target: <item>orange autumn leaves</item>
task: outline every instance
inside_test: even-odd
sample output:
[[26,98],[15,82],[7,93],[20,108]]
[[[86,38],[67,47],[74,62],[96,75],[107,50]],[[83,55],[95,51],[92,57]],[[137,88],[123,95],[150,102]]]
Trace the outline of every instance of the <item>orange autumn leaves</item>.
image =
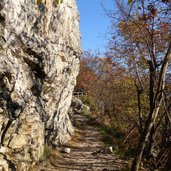
[[90,90],[93,84],[97,78],[97,77],[93,70],[89,67],[88,68],[88,63],[89,63],[91,59],[82,59],[80,62],[80,70],[79,74],[77,78],[77,84],[75,90],[78,91],[82,90],[86,91],[86,92]]

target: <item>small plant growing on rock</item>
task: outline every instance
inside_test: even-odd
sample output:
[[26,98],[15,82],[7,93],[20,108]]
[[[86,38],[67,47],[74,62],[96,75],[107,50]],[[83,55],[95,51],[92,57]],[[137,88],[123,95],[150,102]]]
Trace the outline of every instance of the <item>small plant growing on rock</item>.
[[63,0],[54,0],[54,1],[56,4],[57,5],[63,3]]
[[[54,0],[55,4],[58,5],[64,2],[62,1],[64,0]],[[43,0],[37,0],[37,4],[43,3]]]
[[51,155],[52,151],[52,147],[51,147],[46,144],[44,147],[44,150],[42,155],[39,160],[41,161],[45,161],[47,159],[49,159],[47,158]]

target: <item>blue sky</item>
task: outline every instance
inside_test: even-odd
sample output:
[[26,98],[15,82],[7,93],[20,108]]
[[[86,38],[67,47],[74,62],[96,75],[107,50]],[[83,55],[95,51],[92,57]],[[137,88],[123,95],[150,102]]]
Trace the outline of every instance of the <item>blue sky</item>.
[[104,4],[105,8],[109,9],[113,8],[113,1],[115,0],[76,0],[80,14],[80,26],[82,37],[82,44],[83,50],[90,50],[94,51],[98,49],[102,52],[104,52],[106,47],[107,43],[106,33],[108,33],[110,24],[110,19],[106,16],[102,6],[102,2]]

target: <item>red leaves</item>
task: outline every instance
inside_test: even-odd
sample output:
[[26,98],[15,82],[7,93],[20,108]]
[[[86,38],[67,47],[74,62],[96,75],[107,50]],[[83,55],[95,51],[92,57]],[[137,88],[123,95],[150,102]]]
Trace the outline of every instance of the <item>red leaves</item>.
[[87,91],[89,91],[89,90],[96,79],[97,78],[96,75],[93,70],[89,67],[88,68],[88,63],[93,61],[89,61],[85,59],[82,59],[80,65],[80,72],[77,78],[77,84],[76,89],[83,89]]
[[150,12],[153,16],[157,16],[157,10],[158,9],[154,8],[153,9],[152,8]]
[[143,16],[139,16],[139,19],[142,21],[148,21],[146,20],[150,17],[146,14],[141,15]]
[[151,13],[154,17],[157,16],[157,8],[153,5],[151,3],[148,5],[148,10],[150,11],[150,15]]

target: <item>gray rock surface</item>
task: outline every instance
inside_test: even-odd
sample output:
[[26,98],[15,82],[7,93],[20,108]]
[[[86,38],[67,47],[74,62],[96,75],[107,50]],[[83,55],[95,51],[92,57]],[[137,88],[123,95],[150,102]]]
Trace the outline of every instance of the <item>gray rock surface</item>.
[[76,81],[76,77],[79,71],[79,57],[81,53],[79,25],[79,16],[75,0],[65,0],[60,4],[56,4],[51,0],[44,0],[40,1],[32,0],[1,0],[0,3],[0,151],[3,155],[0,158],[0,168],[18,170],[27,170],[34,161],[38,161],[43,152],[44,144],[53,145],[62,144],[68,141],[73,132],[73,128],[68,115],[68,110],[71,103],[72,94]]
[[71,106],[70,107],[73,113],[81,113],[81,112],[83,108],[83,104],[81,100],[75,97],[72,98]]

